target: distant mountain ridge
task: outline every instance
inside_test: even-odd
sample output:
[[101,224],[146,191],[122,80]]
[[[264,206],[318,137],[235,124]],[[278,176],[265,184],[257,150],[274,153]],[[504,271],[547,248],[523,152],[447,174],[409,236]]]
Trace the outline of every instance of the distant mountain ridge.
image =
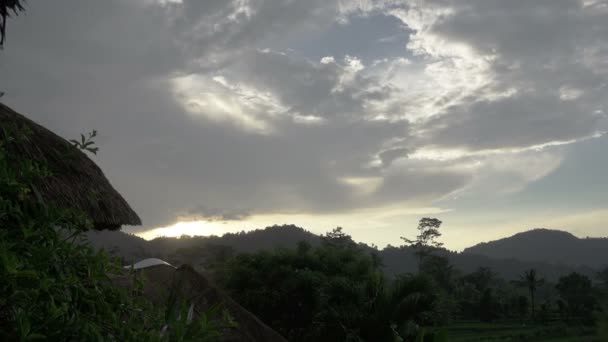
[[463,253],[476,254],[494,258],[511,258],[526,261],[536,261],[574,266],[586,266],[596,268],[608,266],[608,238],[579,238],[568,232],[540,228],[516,234],[510,237],[479,244],[465,249]]
[[207,244],[231,246],[237,253],[252,252],[260,250],[268,250],[278,248],[291,248],[296,246],[298,242],[303,241],[309,242],[314,246],[320,243],[320,237],[300,227],[293,225],[274,225],[262,229],[258,229],[245,232],[233,233],[228,233],[221,236],[195,236],[184,239],[176,238],[159,237],[149,241],[149,246],[155,250],[168,250],[173,251],[179,248],[186,248],[196,246],[201,246]]
[[[305,241],[314,246],[321,244],[321,237],[295,225],[274,226],[246,232],[226,234],[220,237],[216,236],[205,237],[201,236],[182,238],[158,238],[148,241],[133,235],[120,232],[92,232],[88,234],[89,241],[95,248],[103,248],[112,253],[123,258],[126,263],[149,257],[157,257],[175,262],[181,260],[191,260],[198,258],[206,258],[225,247],[234,253],[253,252],[278,248],[293,248],[301,241]],[[488,267],[505,279],[517,279],[526,269],[535,268],[548,280],[554,280],[565,274],[575,271],[589,275],[594,273],[594,269],[603,265],[597,261],[593,266],[582,263],[577,265],[571,263],[557,262],[557,258],[544,260],[524,259],[516,252],[508,253],[509,250],[518,251],[511,246],[513,241],[541,241],[546,238],[546,234],[560,236],[561,245],[555,241],[556,251],[570,251],[574,249],[569,243],[576,244],[585,239],[579,239],[568,233],[559,231],[534,231],[518,234],[512,237],[473,246],[460,253],[443,250],[442,254],[448,257],[455,268],[465,273],[473,272],[480,267]],[[385,266],[385,272],[389,277],[396,274],[416,271],[417,266],[415,257],[410,250],[394,247],[389,247],[377,251]],[[370,251],[375,249],[361,242],[359,246]],[[498,252],[492,254],[492,246],[498,242]],[[562,259],[567,260],[567,252]],[[608,239],[598,239],[604,241]]]

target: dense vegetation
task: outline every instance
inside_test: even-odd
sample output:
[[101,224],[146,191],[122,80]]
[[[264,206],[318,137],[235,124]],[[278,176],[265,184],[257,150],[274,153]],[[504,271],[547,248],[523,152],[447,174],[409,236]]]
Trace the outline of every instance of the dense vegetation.
[[423,276],[405,275],[389,282],[383,277],[380,261],[375,255],[366,254],[346,235],[339,228],[325,235],[322,246],[314,248],[303,241],[296,250],[280,250],[241,255],[230,261],[224,269],[223,284],[237,301],[254,312],[268,324],[276,328],[291,341],[394,341],[397,337],[411,338],[419,333],[418,326],[431,324],[435,319],[437,300],[436,292],[429,278]]
[[[305,241],[316,247],[321,244],[321,237],[295,225],[277,225],[251,231],[225,234],[221,236],[184,236],[177,238],[161,237],[148,241],[137,236],[119,232],[104,231],[87,233],[88,238],[95,247],[105,249],[123,259],[124,263],[140,260],[147,257],[158,257],[176,264],[188,263],[196,267],[208,268],[238,253],[248,253],[279,248],[293,249],[297,247],[298,242]],[[546,281],[555,282],[563,275],[576,272],[592,278],[599,267],[594,268],[578,262],[573,264],[558,262],[558,258],[525,258],[520,256],[518,249],[504,259],[465,251],[458,253],[439,248],[436,254],[447,258],[450,265],[464,273],[474,272],[480,267],[490,268],[498,277],[509,281],[518,280],[526,270],[535,269]],[[418,269],[416,257],[412,249],[399,246],[390,246],[380,249],[361,243],[357,243],[361,248],[377,254],[383,261],[383,271],[389,277],[405,273],[415,273]],[[534,242],[528,244],[530,249],[541,250],[547,246],[560,242],[554,238],[561,232],[546,230],[532,230],[515,236],[529,235]],[[570,248],[561,248],[560,260],[575,252]],[[602,245],[604,249],[608,249],[608,239],[597,239]],[[591,240],[574,238],[575,244]],[[598,263],[606,259],[599,258]]]
[[[356,244],[339,228],[322,237],[322,243],[315,247],[304,241],[292,249],[282,248],[274,250],[240,254],[215,268],[218,278],[234,298],[292,341],[409,341],[426,331],[426,335],[439,340],[448,334],[450,339],[458,341],[490,340],[494,338],[508,338],[533,341],[568,336],[580,341],[594,341],[596,333],[606,330],[606,317],[602,307],[608,295],[607,280],[608,270],[598,273],[596,282],[584,275],[574,272],[562,276],[555,282],[546,281],[534,268],[523,272],[518,280],[507,281],[497,276],[491,269],[482,267],[473,272],[463,273],[452,266],[446,258],[436,253],[438,245],[429,236],[439,237],[439,222],[422,219],[421,234],[414,240],[407,240],[409,247],[416,249],[420,264],[419,271],[390,278],[382,275],[382,259],[373,251]],[[432,233],[425,233],[425,229],[432,229]]]
[[[607,303],[608,268],[600,272],[591,269],[554,265],[531,261],[490,259],[467,253],[452,253],[440,248],[430,248],[431,253],[423,260],[419,271],[415,250],[416,240],[403,246],[390,247],[380,250],[361,243],[354,244],[351,239],[343,237],[350,255],[356,255],[353,260],[367,260],[369,266],[364,271],[367,275],[381,270],[384,275],[384,287],[389,290],[395,277],[424,278],[432,283],[433,304],[427,312],[433,318],[423,323],[414,319],[409,329],[415,330],[424,327],[429,331],[438,333],[446,331],[450,341],[486,341],[500,338],[518,340],[541,341],[558,337],[569,338],[574,341],[594,341],[595,331],[607,331],[608,325],[607,316],[603,308]],[[281,312],[299,312],[291,298],[299,298],[297,290],[308,275],[331,281],[334,274],[331,267],[319,265],[320,256],[345,253],[341,244],[328,244],[336,232],[323,236],[318,236],[292,225],[287,225],[215,237],[201,237],[161,238],[149,241],[122,233],[108,233],[91,235],[91,240],[99,246],[103,246],[126,259],[155,256],[164,258],[176,264],[187,263],[215,274],[237,300],[268,322],[274,328],[283,332],[298,329],[281,320]],[[365,282],[367,278],[360,275],[350,275],[348,269],[341,269],[335,275],[352,283]],[[550,244],[551,240],[543,240],[546,232],[549,238],[557,233],[544,230],[534,230],[529,233],[538,241]],[[319,291],[308,293],[309,298],[324,295],[325,289],[321,285]],[[361,333],[369,326],[352,324],[357,327],[350,332]],[[385,330],[391,320],[382,322],[375,330]],[[312,315],[328,308],[318,305]],[[368,307],[357,314],[372,315]],[[567,293],[583,293],[585,296],[572,296]],[[570,314],[571,309],[580,313]],[[583,305],[584,310],[575,309]],[[281,299],[268,301],[267,298]]]
[[92,228],[92,223],[84,214],[69,208],[61,208],[46,202],[38,195],[35,185],[36,181],[51,176],[53,171],[35,161],[24,159],[10,152],[11,147],[24,141],[31,134],[23,127],[3,128],[0,138],[0,341],[48,340],[55,341],[95,341],[104,340],[127,341],[179,341],[191,338],[202,341],[216,340],[217,334],[205,316],[200,321],[190,322],[187,313],[188,308],[176,303],[165,308],[154,307],[136,291],[132,294],[112,283],[112,277],[122,274],[121,265],[102,251],[96,251],[86,244],[76,243],[84,232]]

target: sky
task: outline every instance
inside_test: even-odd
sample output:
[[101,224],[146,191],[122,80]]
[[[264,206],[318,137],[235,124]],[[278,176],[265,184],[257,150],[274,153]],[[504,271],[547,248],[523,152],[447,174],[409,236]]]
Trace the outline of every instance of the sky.
[[608,158],[608,38],[608,1],[602,0],[146,0],[28,0],[26,13],[10,19],[4,51],[0,51],[0,84],[6,104],[68,139],[97,129],[99,153],[92,158],[140,216],[144,226],[122,228],[143,237],[222,234],[280,224],[295,224],[319,234],[341,225],[356,240],[383,246],[401,244],[400,236],[412,237],[420,217],[436,217],[444,221],[442,242],[453,250],[538,227],[567,230],[578,236],[607,236],[608,183],[605,179]]

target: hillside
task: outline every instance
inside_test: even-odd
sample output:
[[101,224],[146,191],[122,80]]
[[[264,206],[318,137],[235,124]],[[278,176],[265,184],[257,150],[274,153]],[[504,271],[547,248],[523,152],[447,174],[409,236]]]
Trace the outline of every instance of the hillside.
[[125,263],[139,260],[154,255],[150,248],[150,243],[144,239],[134,235],[118,231],[99,231],[93,230],[86,232],[86,235],[85,235],[90,245],[98,249],[103,248],[111,254],[122,258]]
[[174,238],[161,237],[149,241],[148,245],[152,250],[157,251],[175,252],[176,250],[211,245],[222,245],[231,247],[236,253],[250,252],[278,248],[292,248],[300,241],[306,241],[314,245],[320,243],[319,237],[312,233],[294,225],[275,225],[263,229],[259,229],[246,232],[232,233],[225,234],[220,237],[216,236],[202,237],[202,236]]
[[514,258],[525,261],[538,261],[548,263],[598,268],[608,264],[608,238],[579,238],[569,233],[557,230],[541,229],[536,229],[517,234],[507,238],[480,244],[464,249],[464,253],[483,255],[494,258]]
[[[104,248],[113,254],[121,257],[126,262],[147,257],[158,257],[176,264],[188,263],[203,269],[220,262],[237,253],[252,252],[277,248],[294,248],[301,240],[317,246],[320,242],[320,237],[302,228],[292,225],[284,225],[220,236],[202,237],[160,238],[149,241],[144,240],[138,237],[120,232],[95,232],[88,235],[92,245],[98,248]],[[601,266],[600,262],[589,264],[581,263],[577,265],[559,260],[568,260],[579,243],[591,240],[607,241],[602,239],[578,239],[568,233],[557,231],[543,231],[535,230],[514,237],[478,245],[467,249],[463,253],[443,252],[457,269],[465,273],[471,272],[480,267],[489,267],[505,279],[517,279],[526,269],[535,268],[549,280],[553,280],[569,272],[576,271],[586,274],[592,274],[594,268]],[[401,273],[416,271],[416,261],[411,252],[396,247],[389,247],[377,252],[384,262],[386,274],[390,276]],[[558,236],[562,239],[552,238],[555,242],[552,249],[546,253],[553,253],[553,259],[543,260],[530,258],[525,261],[520,251],[526,246],[533,246],[532,243],[525,244],[527,240],[542,240],[542,236]],[[511,246],[518,240],[523,240],[521,247]],[[362,248],[374,250],[365,244],[360,244]],[[491,250],[497,244],[496,251]]]
[[[490,268],[501,277],[508,280],[516,280],[526,271],[532,268],[536,269],[547,280],[554,281],[564,275],[574,271],[591,276],[595,272],[592,268],[584,266],[575,266],[560,264],[555,264],[539,261],[524,261],[511,258],[494,258],[482,255],[467,253],[455,253],[444,251],[443,253],[450,261],[456,269],[464,273],[470,273],[476,270],[480,267]],[[395,248],[388,248],[381,251],[380,254],[384,262],[386,275],[392,275],[407,272],[414,272],[417,266],[416,261],[412,253]]]

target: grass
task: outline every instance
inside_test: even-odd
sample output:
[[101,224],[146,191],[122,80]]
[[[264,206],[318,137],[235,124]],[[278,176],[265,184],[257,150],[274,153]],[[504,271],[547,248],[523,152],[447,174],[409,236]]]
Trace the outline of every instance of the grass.
[[446,328],[450,342],[470,342],[493,341],[520,341],[549,342],[590,342],[601,341],[595,337],[594,330],[590,328],[566,326],[562,324],[540,325],[524,325],[518,322],[497,322],[491,323],[469,322],[456,322]]

